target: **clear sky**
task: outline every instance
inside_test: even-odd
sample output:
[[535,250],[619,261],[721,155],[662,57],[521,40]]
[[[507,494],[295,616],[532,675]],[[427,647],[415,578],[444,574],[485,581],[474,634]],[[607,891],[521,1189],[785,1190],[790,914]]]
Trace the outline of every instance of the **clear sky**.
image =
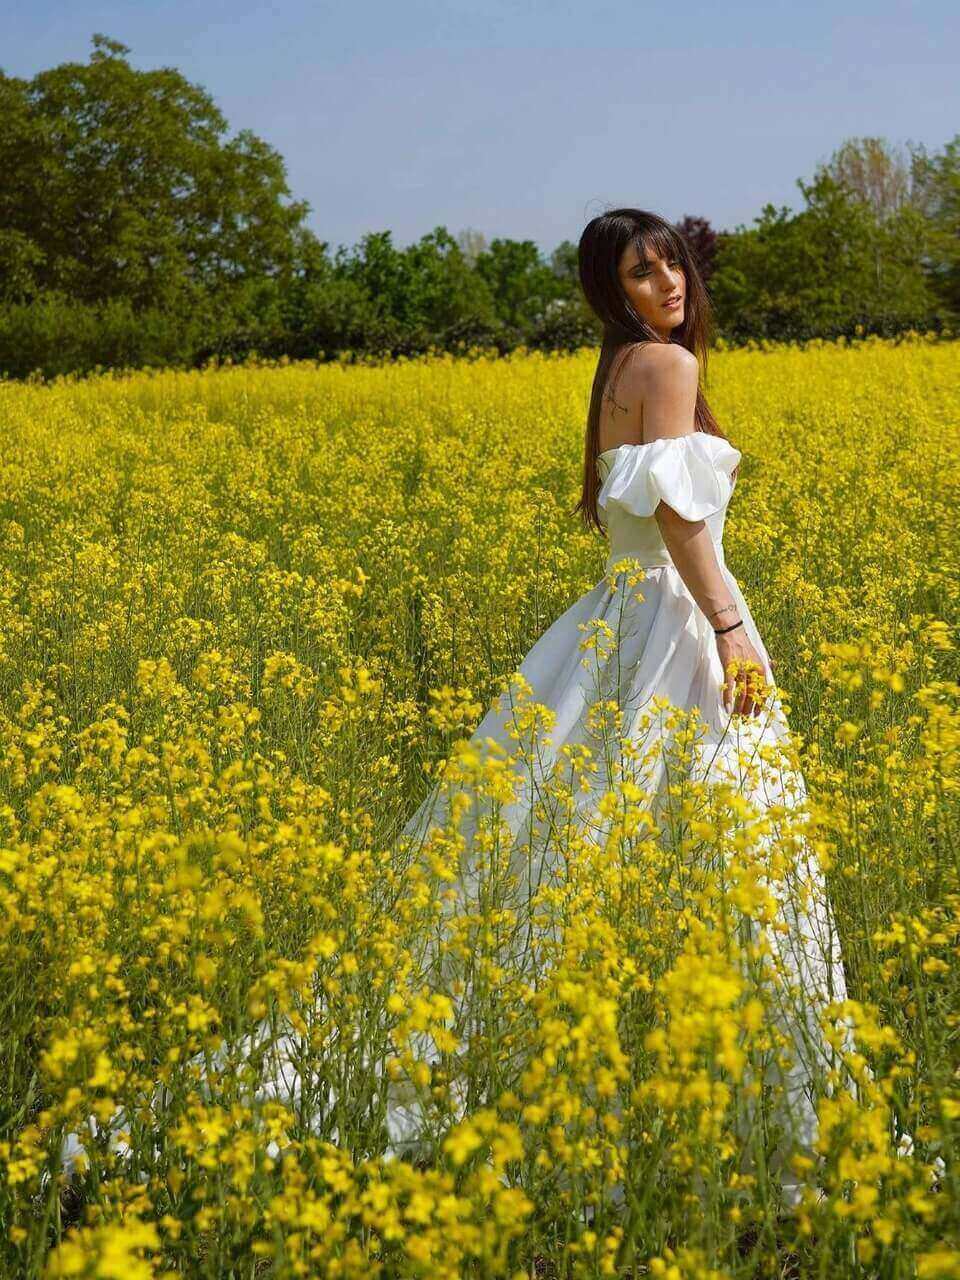
[[0,69],[23,77],[66,60],[86,61],[94,31],[128,44],[133,64],[144,69],[173,64],[212,95],[234,129],[249,127],[285,156],[292,193],[311,202],[310,226],[333,247],[354,244],[367,232],[391,229],[395,244],[406,245],[437,226],[536,241],[545,252],[578,236],[589,217],[616,202],[654,210],[675,222],[685,215],[706,216],[717,230],[752,224],[765,202],[802,208],[798,177],[807,180],[846,138],[872,135],[938,150],[960,130],[960,7],[955,0],[805,0],[729,0],[725,3],[643,4],[486,0],[338,0],[258,0],[25,0],[4,12]]

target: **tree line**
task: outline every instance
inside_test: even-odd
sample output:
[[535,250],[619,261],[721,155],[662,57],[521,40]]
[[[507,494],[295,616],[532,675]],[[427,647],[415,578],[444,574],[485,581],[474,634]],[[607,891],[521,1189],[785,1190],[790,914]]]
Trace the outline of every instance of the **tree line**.
[[[599,341],[598,325],[579,294],[576,244],[566,240],[545,256],[534,242],[486,237],[470,228],[454,236],[442,225],[407,247],[396,246],[389,231],[369,232],[354,246],[333,249],[307,226],[309,205],[292,197],[282,156],[248,129],[233,135],[210,95],[172,68],[141,72],[130,65],[126,46],[97,34],[87,63],[64,63],[26,80],[0,74],[0,374],[15,377],[89,371],[94,368],[197,364],[249,355],[323,359],[348,354],[386,357],[435,350],[539,348],[569,351]],[[705,217],[690,216],[677,223],[696,253],[714,305],[717,336],[730,343],[926,330],[954,332],[960,316],[960,138],[960,133],[931,155],[920,145],[898,150],[881,138],[848,139],[800,188],[804,204],[799,211],[767,204],[750,227],[716,231]]]

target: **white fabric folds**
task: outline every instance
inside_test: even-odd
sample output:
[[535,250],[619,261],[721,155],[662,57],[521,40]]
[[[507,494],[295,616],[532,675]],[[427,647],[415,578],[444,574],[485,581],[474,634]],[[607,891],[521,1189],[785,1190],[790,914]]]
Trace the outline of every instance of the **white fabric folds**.
[[626,444],[607,452],[613,456],[612,464],[598,495],[597,504],[601,518],[605,519],[608,508],[618,506],[635,516],[652,517],[661,499],[686,520],[694,521],[706,518],[724,507],[730,499],[734,483],[732,476],[742,454],[724,438],[697,431],[680,437],[658,438],[644,444]]

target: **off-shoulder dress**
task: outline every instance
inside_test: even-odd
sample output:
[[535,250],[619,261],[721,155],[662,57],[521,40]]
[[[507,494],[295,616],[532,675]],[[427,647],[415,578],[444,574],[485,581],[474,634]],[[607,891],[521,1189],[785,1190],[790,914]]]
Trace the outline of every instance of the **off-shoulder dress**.
[[[724,560],[723,532],[741,453],[727,439],[697,430],[687,435],[619,446],[598,455],[598,512],[609,542],[603,577],[556,619],[527,652],[512,686],[493,703],[470,739],[480,757],[516,756],[523,707],[536,703],[548,709],[550,727],[517,765],[516,800],[496,807],[515,839],[512,854],[517,904],[566,872],[556,836],[559,821],[569,833],[570,802],[554,800],[550,784],[576,761],[575,821],[590,840],[605,840],[613,820],[600,801],[607,791],[631,780],[640,790],[665,839],[677,801],[670,793],[679,756],[671,752],[671,709],[696,714],[695,746],[685,765],[686,776],[733,785],[755,815],[769,816],[768,832],[753,836],[754,845],[778,848],[784,813],[792,831],[807,795],[766,648],[739,584]],[[766,881],[780,904],[779,926],[767,932],[777,971],[775,1017],[793,1050],[790,1066],[771,1063],[767,1078],[778,1082],[776,1116],[786,1132],[781,1150],[771,1160],[771,1172],[780,1172],[785,1204],[795,1203],[803,1183],[790,1172],[790,1152],[812,1153],[818,1132],[817,1088],[838,1059],[823,1034],[818,1009],[847,995],[839,940],[821,866],[801,840],[786,875]],[[654,515],[661,500],[687,520],[706,522],[724,579],[773,691],[758,716],[732,715],[722,699],[723,672],[712,623],[699,608],[671,558]],[[461,915],[481,901],[489,875],[472,844],[492,806],[481,797],[458,820],[466,844],[451,910]],[[422,841],[432,827],[449,820],[451,798],[459,788],[436,784],[404,828],[408,837]],[[393,1110],[398,1147],[417,1141],[416,1106],[407,1111]],[[531,930],[518,929],[510,964],[521,967]],[[617,708],[621,717],[612,734],[608,717],[595,714],[599,703]],[[844,1049],[851,1049],[850,1022],[840,1022]]]

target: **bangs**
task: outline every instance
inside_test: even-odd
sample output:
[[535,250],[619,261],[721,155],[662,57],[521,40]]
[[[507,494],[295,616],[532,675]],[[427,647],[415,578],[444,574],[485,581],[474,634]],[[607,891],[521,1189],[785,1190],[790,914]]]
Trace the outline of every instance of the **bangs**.
[[676,240],[665,230],[661,228],[655,228],[649,231],[637,235],[633,241],[639,257],[643,260],[648,260],[645,255],[649,252],[666,259],[681,257],[680,247]]

